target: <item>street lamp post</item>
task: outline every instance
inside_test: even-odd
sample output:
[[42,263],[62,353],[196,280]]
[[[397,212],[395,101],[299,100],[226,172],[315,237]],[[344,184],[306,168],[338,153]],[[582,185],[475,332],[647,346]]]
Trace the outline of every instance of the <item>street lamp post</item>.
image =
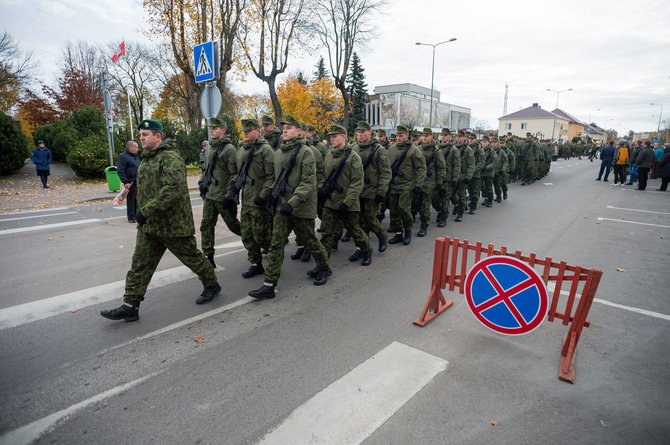
[[[555,109],[558,109],[559,96],[561,92],[572,91],[572,88],[564,90],[559,90],[547,89],[547,91],[555,92],[557,93],[557,97]],[[553,144],[554,141],[554,137],[557,114],[555,110],[554,115],[554,118],[552,130],[552,136],[551,140]]]
[[663,108],[663,104],[660,104],[650,103],[651,106],[658,105],[662,106],[661,107],[659,115],[659,117],[657,129],[657,133],[661,132],[660,131],[660,126],[662,114]]
[[601,111],[601,109],[593,109],[595,110],[591,110],[589,114],[588,123],[590,126],[591,122],[591,117],[592,111]]
[[432,114],[433,106],[433,95],[434,75],[435,53],[435,48],[440,45],[457,40],[455,37],[450,39],[436,44],[429,44],[418,42],[416,42],[416,46],[417,45],[431,46],[433,48],[432,61],[431,84],[430,112],[429,123],[429,127],[432,128],[432,122],[433,112]]

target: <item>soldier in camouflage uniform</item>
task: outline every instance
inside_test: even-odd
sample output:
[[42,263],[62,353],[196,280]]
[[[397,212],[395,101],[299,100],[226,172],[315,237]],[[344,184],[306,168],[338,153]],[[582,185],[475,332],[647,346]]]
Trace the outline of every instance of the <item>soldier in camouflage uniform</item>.
[[314,220],[316,216],[317,197],[315,160],[312,150],[306,146],[300,130],[300,121],[287,114],[282,124],[284,142],[273,156],[275,180],[273,187],[266,198],[269,203],[271,193],[281,176],[290,159],[294,156],[295,163],[290,172],[286,172],[286,184],[293,190],[286,189],[280,192],[276,205],[279,210],[274,214],[272,235],[268,257],[268,263],[265,273],[263,286],[248,293],[251,297],[259,299],[269,299],[275,297],[275,288],[280,276],[281,267],[283,262],[285,242],[291,231],[295,231],[315,259],[317,266],[314,270],[310,270],[307,274],[315,278],[314,285],[324,285],[332,272],[329,265],[327,252],[314,234]]
[[421,138],[422,143],[419,147],[425,160],[427,170],[426,179],[422,188],[422,193],[419,199],[420,230],[417,234],[418,238],[426,236],[430,220],[430,211],[434,196],[445,192],[444,185],[444,179],[446,172],[446,167],[443,153],[435,143],[433,139],[432,129],[427,127],[423,129]]
[[[343,226],[354,240],[357,250],[350,256],[349,261],[355,261],[362,260],[361,265],[366,266],[371,263],[372,252],[367,234],[360,228],[360,194],[364,186],[364,175],[361,158],[347,143],[347,131],[342,125],[332,125],[328,134],[331,139],[331,149],[328,153],[324,162],[324,172],[328,181],[336,180],[330,191],[323,187],[318,190],[318,199],[324,202],[322,242],[329,256],[333,238],[339,236]],[[338,176],[331,176],[335,170],[339,170]]]
[[492,147],[488,136],[484,136],[482,140],[482,146],[484,153],[485,161],[481,171],[482,183],[482,195],[485,199],[483,203],[486,207],[491,207],[494,196],[493,184],[496,173],[500,168],[500,161],[497,154]]
[[275,127],[275,122],[273,117],[268,115],[264,115],[261,119],[262,127],[262,132],[263,136],[271,147],[276,151],[280,147],[283,142],[283,138],[280,130]]
[[388,150],[390,144],[385,130],[381,129],[377,131],[377,140],[380,145],[387,150]]
[[481,170],[484,166],[485,160],[485,153],[480,143],[478,142],[477,137],[474,133],[469,132],[467,135],[468,139],[468,145],[473,149],[475,162],[473,175],[468,187],[469,205],[469,214],[474,214],[476,210],[478,201],[481,194],[482,184]]
[[448,128],[443,128],[441,134],[441,139],[438,146],[445,161],[445,175],[443,185],[443,189],[435,194],[433,206],[438,211],[437,220],[437,227],[442,227],[446,226],[450,200],[455,196],[461,171],[460,162],[460,154],[457,148],[451,142],[451,132]]
[[[220,214],[228,228],[237,235],[241,235],[240,223],[237,217],[237,206],[232,196],[232,192],[229,186],[237,174],[237,164],[236,160],[237,150],[226,133],[225,123],[221,119],[213,118],[209,124],[211,140],[205,154],[205,169],[198,184],[203,202],[203,214],[200,227],[202,247],[203,252],[210,263],[215,267],[214,255],[215,227]],[[206,173],[213,162],[212,180],[210,184],[206,184]]]
[[378,251],[383,253],[387,248],[387,236],[377,217],[380,205],[385,201],[391,177],[391,173],[387,150],[371,137],[371,125],[365,121],[358,121],[357,136],[358,142],[353,146],[353,150],[358,154],[363,161],[364,175],[364,187],[360,194],[360,204],[361,208],[360,223],[362,230],[367,234],[373,232],[379,240]]
[[[274,182],[274,151],[264,138],[260,134],[260,124],[256,118],[241,119],[244,141],[241,147],[237,152],[236,162],[238,170],[238,177],[242,176],[241,239],[248,252],[248,259],[251,265],[249,269],[241,274],[246,279],[265,272],[262,264],[262,250],[269,250],[272,228],[272,216],[266,208],[265,196]],[[240,192],[235,189],[235,184],[231,184],[234,196]],[[248,166],[246,173],[242,170],[246,162]]]
[[465,209],[467,200],[467,190],[474,173],[475,165],[474,151],[468,144],[466,140],[466,133],[462,130],[458,130],[456,141],[456,146],[460,154],[460,161],[461,167],[459,180],[455,194],[451,196],[454,201],[454,214],[456,215],[455,222],[461,222],[463,213]]
[[507,175],[503,175],[505,179],[502,186],[503,192],[503,199],[507,200],[507,194],[508,188],[507,184],[511,182],[510,179],[512,175],[516,173],[516,158],[514,153],[504,141],[500,142],[502,148],[504,149],[507,155],[508,166],[509,166],[508,170]]
[[138,210],[136,214],[138,229],[131,267],[127,274],[123,305],[117,308],[99,312],[103,317],[114,320],[135,321],[139,319],[139,307],[156,268],[166,249],[170,250],[179,260],[196,274],[204,286],[204,290],[196,300],[197,304],[207,303],[220,293],[221,289],[213,268],[197,248],[193,216],[186,178],[186,167],[173,142],[169,139],[163,140],[161,123],[151,120],[143,120],[138,127],[141,144],[143,148],[142,159],[137,176],[137,198]]
[[536,173],[536,161],[539,155],[539,145],[534,141],[531,133],[527,131],[526,138],[526,142],[522,145],[522,149],[517,160],[520,165],[520,169],[522,182],[522,186],[528,185],[535,181]]
[[505,200],[507,197],[507,182],[509,175],[509,164],[507,152],[504,146],[500,145],[497,137],[493,136],[490,139],[493,150],[498,158],[498,168],[495,173],[494,179],[495,201],[501,204],[503,193]]
[[395,167],[396,173],[391,180],[389,191],[389,204],[391,220],[390,228],[396,235],[388,243],[393,244],[401,242],[405,245],[410,244],[413,221],[411,213],[412,195],[421,194],[426,177],[426,169],[425,160],[420,150],[408,141],[408,127],[399,124],[396,131],[397,143],[388,149],[390,166],[394,169],[394,163],[398,162]]

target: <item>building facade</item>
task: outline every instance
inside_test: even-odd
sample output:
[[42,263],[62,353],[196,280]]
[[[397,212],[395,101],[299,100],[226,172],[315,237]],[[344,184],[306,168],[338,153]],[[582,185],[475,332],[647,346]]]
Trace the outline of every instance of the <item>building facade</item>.
[[499,118],[499,128],[498,133],[501,135],[510,132],[514,135],[525,138],[527,131],[540,139],[551,139],[553,130],[553,138],[564,142],[568,139],[569,120],[561,115],[556,115],[541,108],[537,103],[533,103],[531,107],[526,108]]
[[[421,129],[430,125],[431,90],[411,83],[399,84],[380,86],[374,88],[374,94],[368,96],[368,101],[366,105],[366,119],[371,125],[373,129],[384,129],[394,134],[397,124],[408,124],[413,125],[415,129]],[[471,110],[465,107],[440,102],[440,92],[433,89],[433,100],[432,104],[433,112],[432,127],[434,131],[440,131],[443,126],[453,130],[468,128],[470,124]]]

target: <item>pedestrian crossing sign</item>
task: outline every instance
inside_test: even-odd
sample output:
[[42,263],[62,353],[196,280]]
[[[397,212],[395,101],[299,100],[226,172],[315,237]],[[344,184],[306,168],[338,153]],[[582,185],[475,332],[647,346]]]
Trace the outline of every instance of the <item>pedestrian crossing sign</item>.
[[218,61],[218,42],[206,42],[194,47],[194,62],[195,82],[201,82],[210,81],[219,78]]

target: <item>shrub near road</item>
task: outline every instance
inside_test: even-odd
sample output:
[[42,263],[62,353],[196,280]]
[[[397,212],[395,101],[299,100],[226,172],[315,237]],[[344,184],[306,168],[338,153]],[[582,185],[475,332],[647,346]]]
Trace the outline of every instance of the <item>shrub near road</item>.
[[16,124],[12,118],[0,112],[0,175],[6,175],[23,167],[26,158],[30,155],[27,147],[28,142],[23,134],[18,128]]

